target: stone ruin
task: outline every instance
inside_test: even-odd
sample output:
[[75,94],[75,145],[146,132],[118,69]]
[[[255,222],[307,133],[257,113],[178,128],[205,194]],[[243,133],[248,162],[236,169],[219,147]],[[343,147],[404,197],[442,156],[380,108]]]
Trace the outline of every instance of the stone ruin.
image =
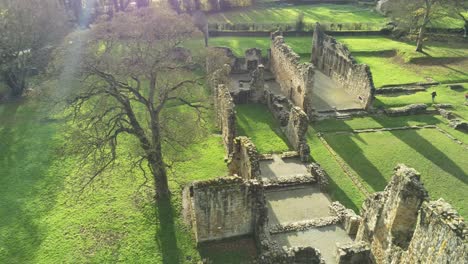
[[[235,176],[200,182],[195,182],[184,189],[184,214],[193,229],[198,242],[210,241],[248,235],[255,239],[260,254],[259,263],[337,263],[341,264],[394,263],[468,263],[468,230],[462,217],[444,200],[429,201],[428,194],[420,180],[419,172],[399,164],[395,169],[395,174],[384,191],[373,194],[365,200],[360,216],[336,202],[329,205],[330,215],[296,222],[281,223],[271,217],[271,206],[268,201],[270,196],[277,191],[277,187],[272,189],[265,186],[260,175],[250,179]],[[280,238],[286,234],[301,235],[335,225],[339,226],[351,237],[350,242],[333,245],[335,252],[334,259],[324,258],[322,251],[317,249],[330,236],[334,237],[332,233],[320,231],[313,240],[317,239],[315,246],[309,245],[298,246],[288,243],[286,247]],[[251,144],[242,138],[239,142]]]
[[[247,83],[248,87],[244,89],[237,88],[230,78],[233,68],[226,64],[222,68],[215,71],[211,75],[209,79],[209,85],[213,95],[218,128],[221,130],[227,158],[234,152],[234,139],[236,135],[236,119],[235,104],[258,103],[267,105],[275,118],[277,118],[285,135],[288,140],[291,147],[298,152],[302,160],[305,162],[309,160],[310,149],[307,143],[306,136],[309,121],[307,116],[303,110],[297,107],[288,99],[280,95],[276,95],[265,89],[264,64],[257,65],[255,70],[250,74],[251,78]],[[256,51],[251,54],[257,54],[261,59],[261,51],[259,55]]]
[[311,62],[322,72],[338,83],[344,89],[351,95],[360,101],[361,105],[366,109],[372,106],[375,90],[372,75],[369,66],[362,64],[358,64],[346,47],[331,36],[325,34],[318,22],[315,28],[313,37]]
[[295,53],[285,42],[282,36],[277,31],[271,35],[272,41],[270,52],[270,69],[275,76],[276,80],[280,84],[281,93],[289,98],[294,104],[302,109],[307,113],[311,106],[311,101],[314,73],[313,65],[308,63],[300,63],[300,56]]

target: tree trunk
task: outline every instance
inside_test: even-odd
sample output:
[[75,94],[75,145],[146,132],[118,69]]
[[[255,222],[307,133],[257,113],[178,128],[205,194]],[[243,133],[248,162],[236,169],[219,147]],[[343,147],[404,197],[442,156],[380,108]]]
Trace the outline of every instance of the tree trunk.
[[465,20],[464,27],[464,38],[467,38],[468,30],[468,20]]
[[153,174],[157,198],[167,198],[170,193],[168,182],[167,174],[163,158],[162,152],[161,133],[160,129],[159,118],[156,113],[151,113],[151,121],[152,145],[153,149],[149,150],[148,158],[151,168]]
[[431,2],[429,0],[425,0],[425,10],[424,19],[423,23],[420,28],[418,37],[417,42],[416,52],[423,52],[423,46],[426,27],[430,21],[431,8],[432,6]]
[[204,26],[204,33],[203,31],[204,35],[205,47],[208,47],[209,45],[209,26],[207,22]]
[[419,35],[418,35],[416,51],[419,52],[423,52],[423,46],[425,31],[425,27],[424,25],[422,26],[421,27],[419,31]]
[[19,76],[12,71],[9,71],[4,74],[5,81],[11,91],[11,96],[16,98],[22,96],[26,85],[24,76]]
[[155,147],[154,154],[149,157],[148,160],[153,175],[157,199],[164,199],[169,197],[170,193],[168,182],[167,174],[163,160],[161,149],[160,147]]

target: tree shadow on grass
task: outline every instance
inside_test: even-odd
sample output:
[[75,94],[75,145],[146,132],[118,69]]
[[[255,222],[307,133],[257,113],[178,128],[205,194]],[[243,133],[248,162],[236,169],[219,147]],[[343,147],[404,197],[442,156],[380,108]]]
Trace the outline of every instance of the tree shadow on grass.
[[176,230],[174,220],[175,216],[173,207],[170,199],[159,199],[156,203],[156,215],[158,222],[157,230],[155,238],[162,255],[162,263],[166,264],[181,263],[183,262],[180,250],[177,243]]
[[58,177],[49,177],[47,173],[53,161],[53,154],[48,152],[56,128],[39,126],[35,107],[32,112],[23,113],[18,110],[21,106],[31,111],[29,104],[22,106],[19,102],[2,105],[3,110],[0,114],[0,213],[0,263],[25,263],[33,261],[36,253],[45,237],[46,231],[37,224],[55,204],[56,189],[61,183],[62,179]]
[[[457,178],[464,183],[468,183],[468,178],[463,170],[443,152],[437,148],[429,141],[425,138],[418,134],[417,130],[397,130],[390,133],[403,142],[430,161],[443,170],[449,174]],[[429,123],[436,124],[441,122],[437,119],[431,116],[432,117],[427,117]],[[440,137],[446,137],[441,132]],[[375,119],[376,122],[381,122],[379,119]],[[405,125],[409,125],[407,122]]]
[[[332,147],[335,152],[352,170],[356,172],[360,179],[364,181],[374,190],[379,191],[384,189],[387,183],[386,179],[373,163],[367,158],[363,151],[353,140],[353,138],[363,142],[363,144],[368,144],[357,134],[351,134],[339,135],[329,134],[324,136],[328,144]],[[340,127],[345,127],[344,131],[352,131],[353,129],[344,122]]]

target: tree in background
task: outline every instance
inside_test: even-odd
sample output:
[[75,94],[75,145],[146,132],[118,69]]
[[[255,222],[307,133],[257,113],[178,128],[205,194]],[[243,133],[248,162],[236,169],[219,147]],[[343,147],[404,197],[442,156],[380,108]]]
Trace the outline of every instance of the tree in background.
[[193,17],[194,25],[203,33],[204,37],[205,48],[206,47],[208,47],[209,34],[208,21],[208,20],[204,12],[202,11],[195,11],[193,15]]
[[32,67],[43,62],[38,61],[44,57],[40,54],[50,45],[61,39],[67,31],[65,11],[56,0],[18,0],[14,1],[0,0],[1,7],[0,12],[0,73],[4,81],[10,89],[12,97],[21,97],[24,91],[27,87],[27,81]]
[[[197,82],[201,76],[194,73],[197,63],[190,53],[181,47],[183,42],[192,38],[197,31],[188,15],[179,15],[162,8],[144,8],[133,12],[116,14],[112,20],[94,26],[89,34],[91,39],[83,56],[82,71],[83,81],[81,89],[70,98],[70,104],[77,130],[72,133],[73,139],[69,141],[74,143],[72,149],[83,157],[83,164],[92,164],[90,173],[84,178],[83,188],[88,185],[104,171],[115,165],[120,141],[122,137],[137,142],[134,150],[126,150],[125,157],[132,160],[141,168],[147,165],[153,177],[157,198],[168,198],[169,190],[165,154],[176,145],[191,139],[195,134],[195,124],[185,122],[194,122],[194,115],[200,114],[202,104],[192,102],[200,86]],[[183,106],[185,110],[178,110],[177,105]],[[190,127],[190,129],[179,129],[182,127]]]
[[416,31],[418,35],[416,46],[416,51],[423,52],[424,44],[424,40],[426,36],[427,27],[434,21],[451,16],[456,13],[449,14],[449,10],[457,9],[458,4],[465,3],[465,0],[417,0],[407,1],[400,0],[394,1],[388,6],[389,15],[398,23],[398,27],[408,28],[411,31]]
[[298,15],[298,17],[296,21],[295,29],[300,32],[304,30],[305,25],[304,20],[304,13],[302,12],[301,11]]

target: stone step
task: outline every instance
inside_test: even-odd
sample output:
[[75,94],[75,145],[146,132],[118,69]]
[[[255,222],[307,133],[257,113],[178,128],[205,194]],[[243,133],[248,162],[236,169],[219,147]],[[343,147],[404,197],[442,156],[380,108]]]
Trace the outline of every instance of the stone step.
[[265,194],[268,209],[269,225],[274,226],[280,224],[284,224],[331,216],[330,215],[329,205],[331,205],[331,201],[327,195],[321,192],[317,185],[303,185],[286,188],[267,190]]
[[300,221],[287,223],[283,223],[272,226],[269,227],[269,231],[271,235],[276,234],[289,232],[296,231],[304,231],[315,228],[338,224],[340,222],[340,218],[337,216],[329,216],[307,220]]
[[275,234],[271,235],[271,239],[277,243],[281,248],[304,247],[308,247],[308,246],[316,248],[321,252],[322,257],[325,261],[325,263],[336,263],[337,244],[341,245],[349,243],[354,241],[347,235],[346,231],[339,225],[335,224],[333,225],[329,225],[314,228],[303,231],[295,231]]
[[263,183],[263,186],[267,189],[273,189],[284,188],[301,185],[316,184],[317,182],[317,178],[309,173],[307,174],[301,174],[286,176],[282,176],[274,178],[264,178],[262,179]]

